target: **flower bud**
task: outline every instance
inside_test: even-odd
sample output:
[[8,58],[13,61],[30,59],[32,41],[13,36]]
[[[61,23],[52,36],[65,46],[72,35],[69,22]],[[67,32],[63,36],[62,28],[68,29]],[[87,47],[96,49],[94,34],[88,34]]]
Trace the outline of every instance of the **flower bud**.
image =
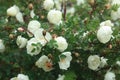
[[46,17],[43,15],[41,15],[40,18],[43,19]]
[[57,38],[57,36],[58,35],[54,34],[52,36],[53,39]]
[[33,8],[33,4],[31,2],[28,6],[28,7],[31,11]]
[[80,55],[80,54],[76,52],[75,54],[74,52],[75,57],[79,57]]
[[94,5],[95,4],[95,0],[88,0],[88,2],[90,5]]
[[14,34],[9,34],[9,38],[12,39],[14,38]]
[[111,5],[109,3],[105,5],[106,10],[107,9],[110,9]]
[[46,35],[46,31],[44,29],[43,31],[43,36],[45,36]]
[[17,29],[19,32],[23,32],[24,30],[24,28],[20,27]]

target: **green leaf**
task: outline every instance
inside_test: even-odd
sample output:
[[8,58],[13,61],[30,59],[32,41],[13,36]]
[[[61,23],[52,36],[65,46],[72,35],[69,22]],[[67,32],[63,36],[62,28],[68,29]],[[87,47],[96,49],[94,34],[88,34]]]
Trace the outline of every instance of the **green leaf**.
[[32,48],[34,49],[30,52],[35,52],[36,48]]
[[118,4],[114,4],[111,9],[115,11],[117,11],[117,10],[120,6]]
[[60,57],[60,59],[65,59],[66,57],[66,56],[62,54],[58,57]]
[[55,40],[50,40],[47,45],[51,48],[57,48],[58,46]]
[[67,71],[65,74],[65,79],[63,80],[76,80],[76,74],[72,71]]

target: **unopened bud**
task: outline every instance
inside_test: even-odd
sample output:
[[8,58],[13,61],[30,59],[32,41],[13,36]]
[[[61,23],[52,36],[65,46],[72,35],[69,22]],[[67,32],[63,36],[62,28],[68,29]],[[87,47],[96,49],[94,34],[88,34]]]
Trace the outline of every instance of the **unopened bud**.
[[88,0],[89,4],[93,6],[95,4],[95,0]]
[[9,37],[11,39],[15,38],[14,37],[14,34],[10,34]]
[[48,58],[53,59],[53,58],[52,54],[48,54]]
[[31,2],[28,6],[28,7],[31,11],[33,8],[33,4]]
[[44,29],[42,33],[43,33],[43,36],[46,36],[46,31]]
[[84,21],[85,25],[87,23],[88,19],[89,18],[85,18]]
[[110,43],[109,48],[110,49],[112,49],[112,45]]
[[78,63],[80,63],[80,61],[78,60],[75,61]]
[[78,53],[74,53],[75,57],[79,57],[81,55]]
[[17,29],[19,32],[23,32],[25,30],[21,27],[20,27]]
[[53,34],[52,37],[54,39],[58,36],[55,34]]
[[106,10],[107,9],[110,9],[111,5],[109,3],[105,5]]
[[42,20],[43,19],[46,17],[42,15],[40,16]]

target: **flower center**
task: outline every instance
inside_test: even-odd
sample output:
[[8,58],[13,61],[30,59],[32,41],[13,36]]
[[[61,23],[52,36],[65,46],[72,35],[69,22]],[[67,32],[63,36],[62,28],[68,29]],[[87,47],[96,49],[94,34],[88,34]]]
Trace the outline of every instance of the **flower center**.
[[53,64],[52,63],[47,61],[46,63],[46,67],[50,69],[50,67],[51,69]]

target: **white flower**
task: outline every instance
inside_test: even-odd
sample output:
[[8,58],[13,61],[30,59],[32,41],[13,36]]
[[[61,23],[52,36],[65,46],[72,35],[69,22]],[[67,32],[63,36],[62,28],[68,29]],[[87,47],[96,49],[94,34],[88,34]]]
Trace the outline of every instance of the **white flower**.
[[115,25],[110,21],[112,20],[107,20],[102,22],[101,21],[100,26],[110,26],[111,27]]
[[42,46],[43,46],[52,39],[52,37],[49,32],[44,32],[44,29],[43,28],[39,28],[39,29],[35,31],[34,35],[36,39],[37,39],[41,42]]
[[57,80],[64,80],[65,76],[66,75],[59,75]]
[[119,67],[120,65],[120,61],[117,61],[116,63]]
[[46,56],[44,55],[42,56],[37,60],[35,64],[38,68],[42,68],[45,72],[51,71],[53,68],[52,69],[52,64],[51,60]]
[[[41,25],[37,20],[33,20],[29,22],[27,30],[28,29],[32,34],[41,27]],[[30,37],[34,36],[32,35],[29,33],[28,32],[29,37]]]
[[88,62],[87,60],[88,64],[88,67],[92,70],[97,70],[101,62],[100,59],[101,58],[97,55],[92,55],[88,57]]
[[117,11],[113,11],[112,9],[111,14],[112,21],[113,20],[117,20],[119,18],[118,13]]
[[107,72],[105,75],[105,76],[104,80],[117,80],[115,78],[115,74],[112,72]]
[[67,9],[66,13],[67,11],[67,14],[71,14],[69,15],[73,16],[75,12],[75,8],[74,7],[70,7],[72,8]]
[[107,60],[109,60],[103,57],[102,57],[100,58],[101,62],[99,67],[103,68],[106,64],[107,66]]
[[45,10],[49,10],[53,8],[54,4],[53,0],[45,0],[43,4],[43,6]]
[[114,20],[116,20],[120,18],[120,6],[117,10],[117,11],[112,10],[111,13],[111,18]]
[[39,54],[41,50],[41,46],[42,47],[40,42],[35,38],[31,38],[27,43],[27,47],[26,45],[27,50],[27,54],[31,55],[31,56]]
[[62,50],[63,52],[66,48],[67,50],[68,44],[65,38],[61,36],[56,38],[55,37],[55,41],[56,41],[58,46],[57,49],[62,52]]
[[0,53],[3,53],[5,50],[5,46],[2,40],[0,38]]
[[18,80],[17,77],[14,77],[9,80]]
[[7,15],[10,16],[16,16],[19,11],[19,10],[18,6],[15,5],[7,9]]
[[21,23],[24,23],[23,14],[20,12],[19,11],[16,15],[16,19]]
[[62,12],[58,10],[52,9],[54,10],[50,10],[48,13],[47,18],[50,23],[58,25],[57,24],[61,21],[62,17]]
[[113,31],[112,30],[110,26],[101,26],[97,32],[97,37],[100,42],[105,44],[106,43],[111,39]]
[[24,48],[25,47],[27,43],[27,39],[21,36],[18,36],[16,42],[19,47],[20,48]]
[[78,6],[85,3],[85,0],[76,0]]
[[29,80],[29,77],[26,75],[22,74],[18,74],[17,77],[12,78],[9,80]]
[[54,0],[56,9],[59,10],[61,10],[61,2],[58,0]]
[[35,15],[34,10],[31,10],[30,13],[30,17],[33,18],[34,18]]
[[28,76],[23,74],[18,74],[17,78],[19,79],[17,80],[29,80]]
[[59,65],[60,69],[62,69],[67,70],[70,66],[70,62],[72,59],[71,52],[65,52],[60,55],[59,56],[60,62],[59,60]]
[[115,4],[120,5],[120,0],[110,0],[112,1],[111,4],[112,5],[117,5]]

